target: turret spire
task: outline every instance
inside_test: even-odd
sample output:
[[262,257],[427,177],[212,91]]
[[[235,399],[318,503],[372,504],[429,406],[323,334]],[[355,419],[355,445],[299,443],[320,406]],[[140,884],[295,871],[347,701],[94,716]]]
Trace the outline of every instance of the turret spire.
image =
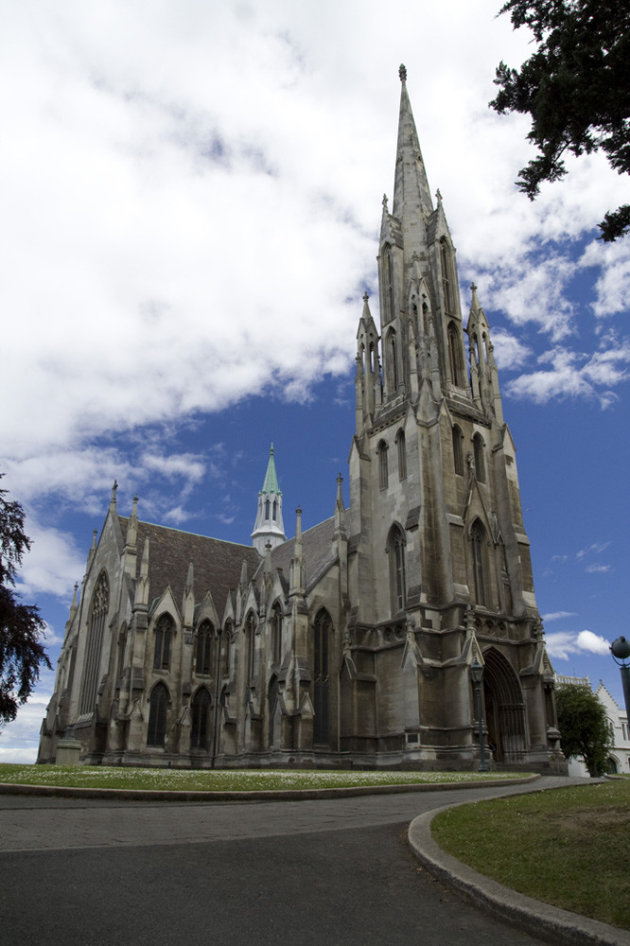
[[278,482],[275,463],[274,447],[272,442],[270,447],[269,458],[263,486],[258,496],[258,507],[256,519],[252,536],[253,544],[260,554],[264,555],[268,543],[274,548],[286,540],[283,523],[282,512],[282,494]]

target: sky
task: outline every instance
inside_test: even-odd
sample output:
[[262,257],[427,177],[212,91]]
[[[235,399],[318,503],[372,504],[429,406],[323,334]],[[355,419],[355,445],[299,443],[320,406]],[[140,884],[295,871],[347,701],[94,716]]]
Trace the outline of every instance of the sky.
[[[398,65],[403,62],[431,189],[440,189],[457,252],[463,309],[468,310],[473,279],[491,326],[507,423],[515,440],[525,523],[531,541],[536,594],[555,671],[602,681],[623,706],[620,678],[608,643],[630,630],[625,594],[629,568],[628,491],[630,412],[630,242],[605,245],[597,237],[596,222],[627,198],[627,185],[598,154],[568,161],[569,174],[531,203],[515,186],[516,175],[532,154],[524,116],[499,116],[488,107],[499,60],[516,67],[532,52],[531,37],[497,14],[501,0],[450,0],[446,3],[358,0],[268,0],[264,3],[196,0],[22,0],[5,8],[0,44],[0,96],[4,127],[0,152],[0,299],[4,315],[0,434],[2,485],[24,507],[32,548],[24,560],[17,587],[25,603],[37,603],[47,624],[46,643],[53,664],[58,656],[75,582],[80,584],[93,533],[102,527],[115,479],[120,514],[127,515],[136,494],[140,519],[249,544],[270,444],[274,443],[288,536],[294,534],[296,506],[302,505],[305,529],[333,514],[338,472],[345,476],[353,428],[355,335],[365,290],[378,320],[376,258],[383,192],[392,195],[399,95]],[[45,670],[32,697],[0,735],[0,762],[32,762],[55,674]]]

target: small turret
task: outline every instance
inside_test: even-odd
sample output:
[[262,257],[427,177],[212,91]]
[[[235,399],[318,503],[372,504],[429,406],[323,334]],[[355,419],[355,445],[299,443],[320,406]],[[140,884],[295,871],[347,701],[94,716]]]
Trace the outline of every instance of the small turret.
[[274,548],[286,540],[283,523],[282,510],[282,493],[279,487],[276,473],[273,444],[271,444],[268,465],[262,489],[258,496],[258,509],[254,529],[252,533],[253,545],[263,557],[268,543]]

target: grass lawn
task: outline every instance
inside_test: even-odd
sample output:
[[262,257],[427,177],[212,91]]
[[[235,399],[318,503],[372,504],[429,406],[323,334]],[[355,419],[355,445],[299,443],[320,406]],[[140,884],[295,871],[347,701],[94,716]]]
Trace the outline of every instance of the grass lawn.
[[0,764],[0,783],[77,787],[134,789],[142,790],[197,791],[259,791],[309,789],[384,785],[481,781],[498,778],[507,779],[522,777],[522,774],[461,772],[391,772],[295,770],[179,770],[152,768],[85,766],[73,766]]
[[434,819],[431,829],[435,840],[447,851],[474,869],[522,893],[577,913],[626,929],[630,928],[630,901],[628,883],[630,867],[630,780],[615,780],[598,784],[580,786],[470,804],[443,812]]

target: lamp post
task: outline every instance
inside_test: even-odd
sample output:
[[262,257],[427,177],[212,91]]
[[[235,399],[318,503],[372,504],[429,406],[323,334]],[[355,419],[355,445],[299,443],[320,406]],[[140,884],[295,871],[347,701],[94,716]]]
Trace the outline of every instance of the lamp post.
[[470,667],[470,673],[474,696],[475,704],[475,712],[477,718],[480,760],[479,771],[484,772],[488,771],[486,760],[482,712],[481,687],[483,676],[483,667],[476,658]]
[[630,658],[630,643],[625,637],[621,636],[614,641],[610,646],[611,653],[613,658],[620,668],[626,713],[630,722],[630,665],[624,662]]

